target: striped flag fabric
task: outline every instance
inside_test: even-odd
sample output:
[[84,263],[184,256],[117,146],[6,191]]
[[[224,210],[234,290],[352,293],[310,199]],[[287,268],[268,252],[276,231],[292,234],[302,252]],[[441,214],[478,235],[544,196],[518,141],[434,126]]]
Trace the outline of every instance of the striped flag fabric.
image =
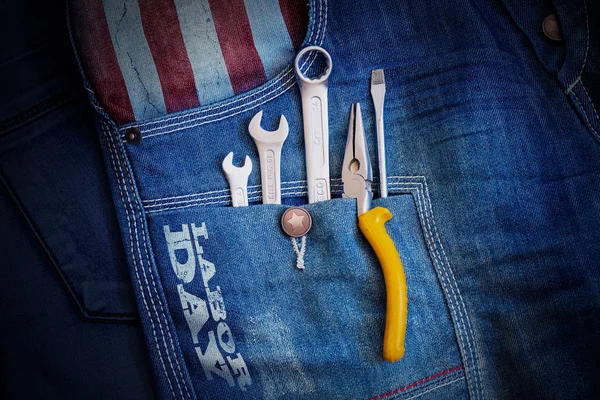
[[308,6],[306,0],[73,0],[70,5],[70,16],[77,50],[87,77],[102,105],[117,124],[150,119],[166,114],[214,103],[258,87],[281,72],[291,61],[302,43],[308,27]]

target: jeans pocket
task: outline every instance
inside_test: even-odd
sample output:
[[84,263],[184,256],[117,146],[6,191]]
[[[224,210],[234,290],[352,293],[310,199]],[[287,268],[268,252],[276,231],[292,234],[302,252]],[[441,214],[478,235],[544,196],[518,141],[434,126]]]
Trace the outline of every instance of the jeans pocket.
[[[54,269],[82,318],[97,321],[133,321],[138,318],[134,295],[119,234],[119,228],[97,139],[92,133],[95,129],[90,112],[84,103],[68,100],[58,108],[44,114],[1,136],[0,145],[0,190],[6,190]],[[6,233],[17,234],[10,226]]]
[[430,398],[468,398],[466,377],[472,365],[472,354],[462,354],[460,348],[471,348],[470,335],[466,331],[462,305],[456,297],[433,224],[423,177],[405,178],[397,177],[390,180],[390,198],[374,200],[374,205],[386,206],[395,217],[385,225],[402,258],[407,278],[409,305],[405,356],[396,363],[385,362],[382,356],[383,334],[385,322],[385,286],[378,260],[358,229],[354,200],[338,199],[303,206],[312,215],[313,225],[305,240],[305,270],[296,269],[296,255],[292,241],[279,227],[284,205],[255,205],[237,208],[193,205],[179,208],[154,206],[146,218],[153,253],[168,307],[187,368],[196,393],[209,398],[410,398],[427,393]]

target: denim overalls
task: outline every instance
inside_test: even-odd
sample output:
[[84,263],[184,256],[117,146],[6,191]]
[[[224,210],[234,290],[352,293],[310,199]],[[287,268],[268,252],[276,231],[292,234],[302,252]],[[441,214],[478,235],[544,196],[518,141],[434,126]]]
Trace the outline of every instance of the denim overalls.
[[[308,30],[303,45],[320,45],[331,54],[334,69],[329,79],[329,147],[332,200],[308,205],[300,95],[291,64],[259,87],[217,103],[117,125],[86,81],[135,299],[140,320],[158,394],[162,398],[355,399],[449,399],[587,397],[598,395],[597,366],[599,319],[598,185],[600,180],[600,122],[585,80],[596,86],[597,52],[590,44],[590,1],[555,3],[565,41],[561,44],[549,42],[537,28],[552,6],[544,3],[527,9],[517,2],[420,2],[311,0]],[[357,227],[355,200],[341,198],[341,169],[351,103],[361,102],[369,147],[376,150],[374,111],[369,92],[370,71],[384,68],[387,88],[385,114],[389,198],[375,198],[374,205],[386,206],[394,216],[386,226],[403,260],[408,286],[409,306],[405,356],[396,363],[384,362],[381,351],[385,321],[385,287],[379,261]],[[282,154],[282,205],[262,205],[258,154],[247,129],[250,119],[262,109],[264,129],[275,129],[283,113],[291,126]],[[232,150],[239,165],[247,153],[256,167],[249,179],[249,207],[233,208],[220,162]],[[306,236],[305,270],[297,270],[293,244],[280,226],[281,214],[291,205],[302,205],[312,216],[312,228]],[[100,307],[122,309],[126,301],[115,296]],[[132,129],[140,135],[140,141],[126,140]],[[76,50],[79,26],[71,26]]]

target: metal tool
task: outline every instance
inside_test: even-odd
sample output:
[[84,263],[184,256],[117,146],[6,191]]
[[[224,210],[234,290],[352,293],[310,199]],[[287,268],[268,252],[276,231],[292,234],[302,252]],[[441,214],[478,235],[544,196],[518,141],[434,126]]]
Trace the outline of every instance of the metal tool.
[[231,194],[233,207],[248,206],[248,195],[247,184],[248,178],[252,170],[252,163],[250,157],[246,154],[244,165],[241,167],[237,167],[233,165],[233,152],[230,152],[225,158],[222,163],[222,167],[229,183]]
[[287,120],[283,114],[280,118],[279,126],[276,131],[266,131],[261,128],[261,122],[263,111],[259,111],[252,119],[248,128],[250,134],[254,140],[259,153],[263,204],[281,204],[281,187],[280,170],[281,148],[288,135],[289,129]]
[[371,79],[371,94],[373,101],[375,110],[378,154],[379,178],[379,187],[380,197],[387,197],[387,178],[385,152],[384,124],[383,117],[383,108],[386,88],[385,87],[385,78],[383,69],[372,70]]
[[357,211],[359,228],[375,252],[381,265],[385,280],[387,303],[383,350],[384,359],[393,362],[403,357],[405,350],[404,346],[407,318],[407,292],[406,279],[398,252],[384,225],[392,216],[391,212],[383,207],[371,208],[372,192],[372,170],[365,136],[360,104],[356,103],[352,108],[342,172],[343,190],[343,197],[357,199]]
[[[301,93],[303,117],[308,194],[309,204],[330,199],[329,154],[328,108],[327,91],[327,81],[332,69],[332,61],[330,55],[322,48],[318,46],[308,46],[299,52],[295,60],[294,67]],[[311,79],[302,73],[300,64],[302,57],[310,51],[315,51],[323,54],[328,64],[324,73],[316,79]]]

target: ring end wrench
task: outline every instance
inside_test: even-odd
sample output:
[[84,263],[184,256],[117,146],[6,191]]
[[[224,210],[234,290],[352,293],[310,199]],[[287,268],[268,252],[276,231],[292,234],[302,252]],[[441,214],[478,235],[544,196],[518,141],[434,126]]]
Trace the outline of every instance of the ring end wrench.
[[289,126],[287,120],[284,115],[281,115],[278,128],[274,131],[266,131],[261,126],[261,120],[263,115],[263,111],[259,111],[252,119],[248,127],[249,133],[254,140],[259,154],[263,204],[281,204],[281,179],[280,175],[281,153],[282,146],[288,135],[289,131]]
[[[309,203],[327,200],[331,198],[330,191],[329,162],[329,138],[328,115],[327,82],[332,69],[332,62],[330,54],[319,46],[308,46],[301,50],[295,58],[294,68],[300,89],[302,102],[307,180]],[[328,65],[324,73],[316,79],[309,78],[302,73],[302,68],[305,63],[300,65],[301,58],[310,51],[320,52],[326,59]]]
[[237,167],[233,165],[233,152],[230,152],[224,159],[222,163],[222,168],[226,176],[229,183],[231,194],[232,203],[233,207],[248,206],[248,195],[247,184],[248,178],[252,170],[252,162],[249,156],[246,154],[244,165],[241,167]]

